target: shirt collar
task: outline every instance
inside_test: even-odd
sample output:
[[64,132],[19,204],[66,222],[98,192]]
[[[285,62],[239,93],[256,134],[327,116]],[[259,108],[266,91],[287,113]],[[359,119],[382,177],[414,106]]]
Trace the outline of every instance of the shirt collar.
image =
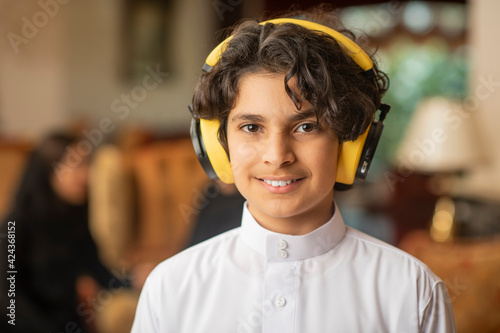
[[346,232],[346,228],[336,205],[335,206],[335,212],[331,219],[326,223],[308,234],[295,236],[277,233],[266,229],[257,222],[248,210],[247,203],[245,203],[243,213],[241,231],[242,238],[252,249],[264,255],[268,261],[294,261],[308,259],[325,253],[334,248],[343,238]]

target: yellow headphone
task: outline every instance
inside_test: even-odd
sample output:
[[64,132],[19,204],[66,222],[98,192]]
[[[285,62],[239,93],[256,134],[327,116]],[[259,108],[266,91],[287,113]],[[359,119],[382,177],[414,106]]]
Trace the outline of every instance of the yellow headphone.
[[[389,105],[381,103],[380,107],[381,113],[378,120],[374,120],[367,130],[356,141],[346,141],[341,143],[337,169],[336,186],[351,186],[355,179],[364,180],[367,174],[384,126],[383,120],[390,109]],[[191,137],[195,151],[200,163],[211,180],[219,179],[225,183],[235,183],[229,159],[225,150],[218,140],[218,131],[221,123],[218,119],[210,120],[193,117],[191,124]],[[370,78],[375,76],[373,63],[369,56],[356,44],[352,40],[340,33],[326,26],[306,20],[287,18],[280,18],[262,22],[259,24],[274,23],[272,24],[293,23],[309,29],[322,32],[331,36],[343,47],[346,52],[365,72]],[[204,72],[210,71],[220,58],[232,36],[230,36],[218,45],[208,56],[203,67]]]

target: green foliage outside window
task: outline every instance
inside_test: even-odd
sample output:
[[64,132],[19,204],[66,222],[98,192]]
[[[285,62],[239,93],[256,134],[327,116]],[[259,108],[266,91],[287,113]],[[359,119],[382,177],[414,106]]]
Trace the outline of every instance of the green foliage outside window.
[[468,58],[464,46],[452,51],[444,39],[436,37],[428,40],[423,44],[419,44],[398,40],[387,49],[378,51],[382,69],[390,75],[390,88],[385,96],[384,101],[392,106],[390,114],[386,120],[386,124],[377,155],[378,159],[388,163],[393,162],[395,153],[399,144],[403,137],[413,112],[422,99],[433,96],[444,96],[460,100],[466,97],[467,91]]

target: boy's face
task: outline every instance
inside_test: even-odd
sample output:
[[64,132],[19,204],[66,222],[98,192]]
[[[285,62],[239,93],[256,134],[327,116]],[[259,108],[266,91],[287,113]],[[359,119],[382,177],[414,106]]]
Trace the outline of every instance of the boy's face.
[[[336,174],[339,142],[336,135],[325,123],[318,126],[315,113],[310,103],[303,100],[301,111],[297,109],[285,90],[284,75],[264,73],[248,74],[240,79],[238,98],[228,117],[227,133],[229,153],[236,186],[248,202],[248,208],[257,221],[265,227],[273,231],[291,234],[303,234],[313,230],[327,221],[332,216],[333,190]],[[294,83],[291,79],[290,86],[294,90]]]

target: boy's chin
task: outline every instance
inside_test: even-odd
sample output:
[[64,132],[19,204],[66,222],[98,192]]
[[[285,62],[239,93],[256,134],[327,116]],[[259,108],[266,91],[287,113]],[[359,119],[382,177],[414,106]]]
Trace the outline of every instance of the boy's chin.
[[257,215],[263,219],[277,220],[282,219],[284,223],[288,220],[292,220],[300,218],[306,213],[303,206],[298,207],[286,202],[280,200],[274,201],[276,202],[267,201],[260,203],[253,203],[249,200],[248,205],[249,210],[254,216]]

